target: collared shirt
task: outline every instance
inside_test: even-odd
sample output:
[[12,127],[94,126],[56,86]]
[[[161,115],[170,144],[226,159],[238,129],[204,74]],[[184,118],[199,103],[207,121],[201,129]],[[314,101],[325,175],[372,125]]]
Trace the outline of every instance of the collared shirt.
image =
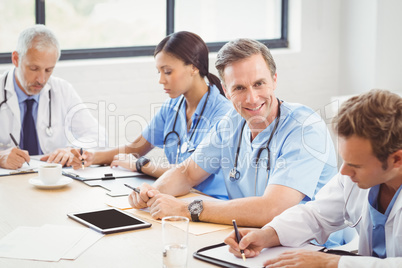
[[[32,115],[35,123],[35,127],[37,124],[38,110],[38,106],[40,95],[41,94],[38,94],[30,96],[26,95],[18,85],[16,81],[15,75],[15,71],[13,77],[15,91],[18,99],[20,111],[20,113],[21,125],[24,121],[24,120],[26,109],[26,105],[25,101],[28,99],[33,99],[34,101],[33,105],[32,106]],[[24,148],[23,139],[23,131],[21,131],[20,136],[20,144],[19,144],[21,148]],[[38,149],[39,154],[42,154],[42,151],[40,147],[39,140],[38,142],[39,151]]]
[[372,232],[372,244],[373,242],[372,248],[373,252],[372,255],[376,257],[383,258],[387,258],[386,252],[385,229],[385,224],[388,219],[390,213],[399,194],[401,190],[402,186],[400,186],[394,195],[386,210],[384,214],[378,211],[378,196],[380,189],[380,185],[376,185],[371,188],[368,196],[370,217],[372,222],[373,227]]
[[[164,149],[165,154],[170,164],[176,164],[177,149],[179,141],[178,138],[179,135],[181,145],[177,159],[177,163],[181,163],[190,156],[201,141],[207,135],[214,124],[220,120],[232,107],[231,103],[223,96],[219,92],[218,88],[214,85],[209,87],[210,89],[209,98],[208,92],[204,94],[191,118],[191,127],[187,132],[186,107],[186,102],[184,99],[180,108],[174,129],[175,119],[179,106],[183,96],[173,99],[169,99],[164,103],[162,107],[152,119],[149,125],[142,131],[142,136],[153,145]],[[223,177],[224,176],[219,175],[210,177],[194,188],[208,195],[223,199],[227,199],[227,193]],[[187,144],[188,150],[182,151],[183,144]],[[207,101],[202,117],[200,118],[205,101]],[[166,137],[166,145],[163,144]],[[196,122],[200,119],[198,126]]]
[[[286,186],[297,190],[306,195],[302,202],[310,201],[321,187],[333,177],[337,171],[336,157],[333,143],[324,121],[311,109],[303,105],[284,102],[280,105],[281,113],[280,122],[269,146],[271,153],[271,168],[268,175],[267,168],[267,150],[262,151],[258,165],[256,165],[257,155],[260,148],[265,147],[275,124],[275,121],[260,133],[250,143],[250,130],[247,124],[242,128],[244,120],[235,110],[229,113],[226,118],[216,125],[213,130],[198,147],[192,158],[199,166],[207,172],[213,174],[223,173],[228,191],[229,199],[263,195],[267,184],[276,184]],[[229,173],[234,167],[235,157],[238,146],[240,146],[237,169],[240,173],[239,180],[230,180]],[[238,141],[241,131],[243,133],[240,145]]]

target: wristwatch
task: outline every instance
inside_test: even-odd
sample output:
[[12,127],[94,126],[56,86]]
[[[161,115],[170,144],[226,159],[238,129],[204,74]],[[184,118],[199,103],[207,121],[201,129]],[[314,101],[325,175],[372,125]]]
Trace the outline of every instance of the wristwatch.
[[143,169],[141,168],[150,162],[150,159],[144,156],[143,156],[139,158],[138,157],[136,164],[136,168],[137,172],[141,172],[142,173],[141,169]]
[[200,221],[199,218],[200,215],[203,210],[203,201],[201,200],[195,200],[188,205],[188,209],[191,215],[191,220],[194,222],[198,222]]

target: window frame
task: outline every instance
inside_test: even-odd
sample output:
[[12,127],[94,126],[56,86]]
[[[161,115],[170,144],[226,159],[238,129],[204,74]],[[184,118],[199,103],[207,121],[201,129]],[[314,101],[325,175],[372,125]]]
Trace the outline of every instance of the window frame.
[[[102,48],[80,49],[76,49],[62,50],[60,60],[70,60],[91,59],[110,58],[127,57],[148,56],[152,56],[156,45],[154,46],[138,46],[124,47]],[[282,7],[281,22],[281,37],[277,39],[268,39],[258,40],[267,46],[271,49],[276,48],[284,48],[288,47],[288,0],[281,0]],[[174,32],[174,18],[175,0],[166,0],[166,36]],[[45,24],[45,0],[35,0],[35,24]],[[216,52],[227,42],[211,42],[206,44],[210,52]],[[11,63],[11,52],[4,53],[0,53],[0,64],[4,64]]]

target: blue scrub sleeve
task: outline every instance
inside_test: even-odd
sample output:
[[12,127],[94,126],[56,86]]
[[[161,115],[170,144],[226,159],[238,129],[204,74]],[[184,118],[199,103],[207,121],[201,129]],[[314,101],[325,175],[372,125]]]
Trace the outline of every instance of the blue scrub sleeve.
[[[227,116],[223,116],[220,122],[214,125],[209,132],[198,146],[196,150],[191,157],[193,161],[205,171],[211,174],[216,174],[220,172],[221,167],[229,165],[228,161],[228,157],[224,157],[224,149],[229,149],[233,147],[229,144],[233,139],[227,136],[224,140],[222,134],[230,128],[221,127],[221,125],[231,119]],[[233,129],[231,129],[231,133],[233,134]]]
[[314,195],[317,186],[324,168],[328,159],[324,153],[321,158],[311,153],[312,149],[313,149],[319,152],[325,150],[328,146],[326,137],[328,136],[319,132],[323,130],[309,127],[307,129],[301,128],[293,129],[287,137],[287,141],[283,142],[283,146],[280,150],[280,155],[276,162],[276,167],[270,175],[269,184],[274,184],[286,186],[297,190],[304,194],[311,199]]

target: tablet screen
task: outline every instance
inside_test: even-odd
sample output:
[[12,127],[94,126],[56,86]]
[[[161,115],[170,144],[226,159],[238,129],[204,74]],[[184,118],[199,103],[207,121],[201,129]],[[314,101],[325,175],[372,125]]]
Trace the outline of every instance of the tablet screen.
[[94,229],[103,233],[109,233],[129,230],[150,227],[150,224],[132,215],[116,209],[114,208],[109,208],[93,211],[82,212],[76,213],[72,213],[68,214],[68,216]]

